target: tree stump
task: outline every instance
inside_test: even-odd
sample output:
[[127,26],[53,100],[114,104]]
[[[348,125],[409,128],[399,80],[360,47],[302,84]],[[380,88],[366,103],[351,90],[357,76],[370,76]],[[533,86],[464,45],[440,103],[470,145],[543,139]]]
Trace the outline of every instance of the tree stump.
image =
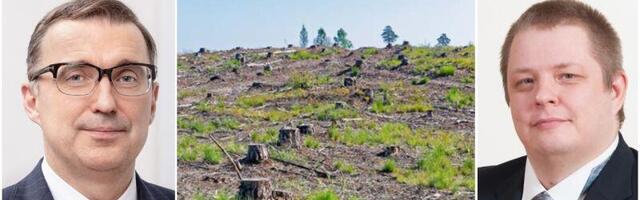
[[270,58],[274,55],[273,54],[272,52],[268,52],[266,56],[266,58]]
[[271,64],[266,64],[268,65],[265,65],[263,70],[266,71],[272,71],[272,67]]
[[282,190],[273,190],[272,195],[273,200],[294,200],[293,194],[290,192]]
[[299,129],[300,134],[305,134],[312,135],[314,131],[313,126],[313,124],[302,124],[296,127]]
[[388,49],[394,48],[392,47],[394,46],[390,43],[388,43],[385,48]]
[[409,46],[410,45],[409,41],[405,41],[407,40],[403,41],[402,45],[405,46]]
[[343,109],[347,107],[346,103],[341,101],[337,101],[339,102],[336,102],[334,108],[337,109]]
[[269,160],[269,156],[267,147],[263,144],[249,144],[248,148],[247,155],[244,160],[249,163],[257,164]]
[[279,136],[278,145],[281,146],[285,146],[289,147],[298,148],[301,146],[301,138],[300,134],[297,130],[297,129],[290,127],[284,127],[279,130]]
[[261,178],[253,178],[251,179],[247,179],[241,180],[241,182],[237,196],[240,199],[262,200],[266,200],[270,199],[272,194],[271,183],[269,179]]
[[289,44],[288,43],[287,48],[293,48],[293,44]]
[[355,62],[355,63],[354,67],[361,68],[363,63],[363,60],[359,59],[358,58]]
[[354,78],[350,77],[346,77],[344,80],[343,84],[345,87],[349,87],[354,86],[356,82]]
[[198,52],[198,53],[202,54],[206,52],[206,49],[204,48],[200,48]]
[[373,103],[374,99],[374,91],[372,89],[366,88],[365,90],[364,88],[365,98],[366,102],[369,104]]
[[384,151],[377,154],[379,156],[386,157],[397,154],[399,151],[399,147],[397,146],[387,146],[389,147],[385,147]]

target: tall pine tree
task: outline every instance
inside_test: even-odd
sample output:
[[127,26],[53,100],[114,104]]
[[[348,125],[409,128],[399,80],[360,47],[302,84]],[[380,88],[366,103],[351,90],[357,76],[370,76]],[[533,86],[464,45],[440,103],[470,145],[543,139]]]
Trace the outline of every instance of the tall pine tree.
[[346,38],[347,34],[345,30],[341,28],[337,31],[337,35],[338,36],[334,37],[334,42],[343,48],[350,48],[353,46],[351,41]]
[[300,45],[302,48],[306,48],[308,43],[308,33],[304,25],[303,24],[302,29],[300,32]]
[[317,35],[315,39],[314,38],[314,43],[315,45],[324,46],[330,46],[331,44],[331,42],[326,34],[325,30],[322,28],[320,28],[317,33]]
[[387,25],[384,29],[382,34],[381,35],[383,39],[384,42],[388,44],[392,44],[393,43],[397,40],[398,36],[392,29],[391,26]]

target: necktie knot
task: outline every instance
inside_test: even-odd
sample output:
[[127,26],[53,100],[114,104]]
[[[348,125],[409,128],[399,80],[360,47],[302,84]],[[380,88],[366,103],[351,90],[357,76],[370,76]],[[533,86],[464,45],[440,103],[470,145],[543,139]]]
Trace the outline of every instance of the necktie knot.
[[542,192],[533,197],[532,200],[553,200],[553,198],[545,191]]

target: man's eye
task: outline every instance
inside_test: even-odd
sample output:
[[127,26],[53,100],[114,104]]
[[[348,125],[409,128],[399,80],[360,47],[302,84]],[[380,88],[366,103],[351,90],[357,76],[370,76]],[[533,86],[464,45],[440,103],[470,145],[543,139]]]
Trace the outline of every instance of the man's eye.
[[127,83],[136,82],[136,78],[132,76],[123,76],[119,78],[118,81],[121,82]]
[[85,77],[82,76],[78,74],[74,74],[74,75],[69,76],[65,79],[68,81],[81,81],[85,80]]
[[516,84],[517,86],[526,84],[530,84],[533,83],[534,80],[531,78],[524,78],[526,79],[522,79],[516,82]]
[[563,73],[565,74],[561,74],[561,79],[573,79],[577,77],[575,74],[567,73]]

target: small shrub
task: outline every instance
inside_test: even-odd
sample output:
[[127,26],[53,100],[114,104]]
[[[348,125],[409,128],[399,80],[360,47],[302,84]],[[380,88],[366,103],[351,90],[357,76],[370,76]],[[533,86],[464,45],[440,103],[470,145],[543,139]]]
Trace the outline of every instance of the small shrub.
[[241,65],[241,62],[235,59],[229,59],[231,60],[226,60],[222,65],[221,63],[220,68],[227,70],[235,69],[239,69]]
[[440,67],[437,73],[438,76],[451,76],[455,74],[456,68],[450,65],[445,65]]
[[308,59],[316,60],[320,58],[320,56],[318,55],[313,54],[310,52],[306,50],[299,50],[301,51],[297,51],[292,54],[291,53],[290,59],[295,61],[304,60],[310,60]]
[[345,161],[339,160],[334,165],[334,167],[343,173],[350,174],[355,174],[355,168],[354,166],[344,162]]
[[377,54],[378,52],[379,51],[375,48],[365,48],[362,53],[363,60],[364,59],[366,59],[372,56]]
[[402,63],[400,60],[394,58],[392,59],[387,59],[383,60],[378,63],[378,67],[386,69],[390,69],[396,67]]
[[410,82],[414,85],[422,85],[427,84],[430,80],[430,78],[428,77],[423,77],[418,79],[414,79]]
[[308,136],[304,138],[304,146],[308,148],[314,149],[318,149],[316,148],[320,147],[320,142],[318,140],[311,136]]
[[458,108],[464,108],[464,107],[472,105],[474,102],[474,96],[471,94],[466,94],[456,88],[453,88],[449,89],[446,95],[446,100],[453,105]]
[[263,95],[257,95],[255,96],[242,96],[237,99],[236,104],[241,107],[247,108],[252,107],[256,107],[261,106],[265,104],[267,100],[267,97]]
[[304,198],[307,200],[339,200],[339,198],[337,194],[333,191],[329,189],[326,189],[326,190],[315,192],[310,194],[306,197]]
[[278,132],[279,131],[274,128],[269,128],[263,133],[254,132],[251,134],[251,138],[253,142],[264,143],[272,143],[278,140]]
[[221,152],[218,150],[214,149],[214,147],[210,145],[205,145],[202,147],[202,151],[204,156],[203,160],[208,163],[214,165],[219,164],[222,159],[222,152]]
[[396,171],[396,164],[394,160],[386,160],[381,170],[381,172],[388,173],[392,173]]

